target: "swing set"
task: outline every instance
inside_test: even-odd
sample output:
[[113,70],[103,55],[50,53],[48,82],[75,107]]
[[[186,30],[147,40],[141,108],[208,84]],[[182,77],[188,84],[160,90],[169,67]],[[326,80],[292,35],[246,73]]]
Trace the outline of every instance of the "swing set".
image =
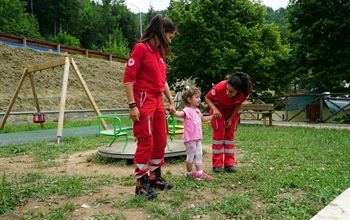
[[[61,139],[63,134],[63,128],[65,108],[67,89],[68,85],[69,71],[70,66],[72,66],[93,108],[97,116],[102,115],[98,107],[79,70],[77,65],[74,60],[70,57],[63,57],[56,60],[53,60],[48,62],[35,65],[25,68],[18,84],[15,92],[6,111],[3,119],[0,126],[0,130],[3,129],[20,90],[26,77],[29,77],[37,113],[33,113],[33,123],[40,123],[41,127],[43,127],[43,124],[46,120],[45,114],[41,112],[35,85],[34,73],[40,71],[49,69],[64,65],[64,70],[59,108],[59,116],[57,130],[57,144],[61,143]],[[102,125],[104,129],[108,129],[106,123],[102,119]]]

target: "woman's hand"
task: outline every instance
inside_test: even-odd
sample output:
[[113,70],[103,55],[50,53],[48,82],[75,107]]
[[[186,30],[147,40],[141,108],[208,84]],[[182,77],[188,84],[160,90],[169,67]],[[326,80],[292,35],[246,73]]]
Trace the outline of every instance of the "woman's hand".
[[137,107],[134,107],[130,109],[130,118],[134,121],[132,122],[139,121],[140,113]]
[[230,117],[229,119],[225,121],[225,128],[229,127],[232,123],[232,118]]
[[213,111],[213,118],[215,119],[223,117],[222,116],[220,112],[217,108],[214,108]]
[[176,110],[175,106],[174,101],[170,101],[172,102],[169,102],[169,113],[171,116],[175,115],[176,111]]

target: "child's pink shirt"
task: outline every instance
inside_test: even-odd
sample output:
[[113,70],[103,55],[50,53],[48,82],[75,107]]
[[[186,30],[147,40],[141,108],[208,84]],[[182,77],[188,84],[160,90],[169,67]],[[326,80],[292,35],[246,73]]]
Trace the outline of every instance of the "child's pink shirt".
[[185,114],[184,121],[184,125],[183,142],[185,142],[197,140],[201,140],[202,138],[202,114],[198,108],[186,107],[183,110]]

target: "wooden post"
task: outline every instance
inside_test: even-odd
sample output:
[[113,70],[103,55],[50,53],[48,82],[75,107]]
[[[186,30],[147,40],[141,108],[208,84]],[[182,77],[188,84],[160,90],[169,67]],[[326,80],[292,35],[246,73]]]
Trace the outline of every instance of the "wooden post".
[[[38,99],[35,87],[34,75],[31,72],[29,75],[32,89],[34,100],[34,101],[36,108],[37,112],[40,112],[41,111],[40,108]],[[43,123],[40,123],[41,128],[43,128]]]
[[27,47],[27,39],[25,37],[22,39],[22,43],[24,47]]
[[19,91],[21,88],[23,84],[25,78],[27,74],[27,69],[24,69],[23,73],[20,80],[18,84],[15,92],[10,102],[10,104],[7,109],[1,124],[0,129],[1,130],[2,130],[10,113],[13,106],[18,95]]
[[62,136],[63,127],[64,119],[64,114],[66,98],[67,90],[68,83],[69,71],[70,62],[68,57],[65,57],[65,62],[63,79],[62,84],[61,98],[59,108],[59,117],[57,131],[57,144],[59,144]]
[[288,96],[286,96],[286,101],[285,112],[286,118],[285,116],[285,121],[289,122],[287,121],[289,120],[288,115]]
[[[71,63],[75,72],[77,75],[80,82],[81,83],[84,90],[89,99],[90,102],[97,116],[100,116],[101,114],[101,113],[93,97],[84,80],[73,58],[69,58],[71,59]],[[102,120],[103,127],[105,130],[107,129],[107,125],[103,119]]]
[[322,94],[320,97],[320,122],[323,122],[323,98],[324,98]]

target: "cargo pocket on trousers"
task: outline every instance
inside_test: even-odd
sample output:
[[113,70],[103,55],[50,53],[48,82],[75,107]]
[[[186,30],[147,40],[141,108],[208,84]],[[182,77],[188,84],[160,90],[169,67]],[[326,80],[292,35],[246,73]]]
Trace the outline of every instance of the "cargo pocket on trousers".
[[151,120],[151,116],[147,115],[145,116],[140,116],[140,121],[134,122],[134,136],[137,137],[147,137],[152,135]]

